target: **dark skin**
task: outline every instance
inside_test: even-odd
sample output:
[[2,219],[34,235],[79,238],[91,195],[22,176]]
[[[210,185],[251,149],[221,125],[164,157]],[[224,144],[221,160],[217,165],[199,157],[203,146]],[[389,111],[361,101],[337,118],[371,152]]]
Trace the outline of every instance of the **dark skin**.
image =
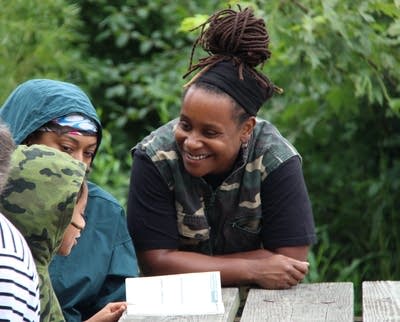
[[90,168],[97,146],[97,136],[84,136],[69,134],[70,133],[59,134],[55,132],[35,132],[35,134],[30,136],[26,139],[24,143],[28,145],[37,144],[42,144],[56,149],[66,153],[70,155],[74,158],[86,164]]
[[[309,246],[303,246],[278,248],[272,251],[263,249],[218,256],[210,256],[198,253],[181,251],[177,249],[157,249],[136,252],[143,272],[147,275],[158,275],[210,271],[220,271],[222,286],[246,285],[253,284],[266,289],[286,289],[298,284],[308,272],[309,265],[306,259],[308,254]],[[181,152],[186,171],[195,176],[223,173],[229,171],[237,157],[242,143],[248,141],[255,125],[255,118],[251,117],[243,123],[239,124],[235,115],[234,102],[226,95],[212,93],[192,85],[186,94],[182,105],[180,121],[175,134],[176,140]]]

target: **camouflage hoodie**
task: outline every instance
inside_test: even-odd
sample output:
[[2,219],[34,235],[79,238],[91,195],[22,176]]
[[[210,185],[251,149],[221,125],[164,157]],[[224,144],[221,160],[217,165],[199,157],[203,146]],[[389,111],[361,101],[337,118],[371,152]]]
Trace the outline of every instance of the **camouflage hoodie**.
[[29,147],[20,144],[12,155],[10,176],[7,184],[0,199],[0,210],[21,232],[26,239],[33,255],[40,278],[41,321],[61,321],[65,320],[51,284],[48,269],[48,265],[61,243],[64,232],[71,220],[77,196],[85,176],[86,166],[63,152],[41,145],[33,145]]

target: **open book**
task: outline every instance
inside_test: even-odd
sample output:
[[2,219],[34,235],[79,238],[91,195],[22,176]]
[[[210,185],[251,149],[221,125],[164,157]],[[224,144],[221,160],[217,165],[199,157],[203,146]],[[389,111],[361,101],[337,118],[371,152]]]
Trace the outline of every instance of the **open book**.
[[129,321],[129,317],[143,316],[190,315],[219,314],[224,314],[224,306],[222,301],[220,275],[220,272],[203,272],[199,273],[192,273],[146,277],[126,278],[126,299],[128,304],[127,309],[119,321]]

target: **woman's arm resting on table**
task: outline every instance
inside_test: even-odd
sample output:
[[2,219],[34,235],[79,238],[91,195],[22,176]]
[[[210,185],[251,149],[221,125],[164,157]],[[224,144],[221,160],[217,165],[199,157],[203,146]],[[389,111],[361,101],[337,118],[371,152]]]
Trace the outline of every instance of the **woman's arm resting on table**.
[[[210,271],[221,271],[221,281],[223,286],[255,284],[263,288],[276,289],[288,288],[298,284],[308,272],[308,263],[304,261],[300,261],[281,254],[273,253],[266,250],[259,250],[231,255],[217,256],[210,256],[197,253],[166,249],[157,249],[137,252],[142,270],[145,275],[160,275]],[[265,256],[261,256],[263,251]]]
[[300,261],[306,261],[308,253],[309,246],[297,246],[293,247],[282,247],[277,249],[273,252],[265,249],[261,249],[245,252],[241,252],[224,255],[221,257],[230,258],[256,259],[267,258],[275,254],[279,254],[296,259]]

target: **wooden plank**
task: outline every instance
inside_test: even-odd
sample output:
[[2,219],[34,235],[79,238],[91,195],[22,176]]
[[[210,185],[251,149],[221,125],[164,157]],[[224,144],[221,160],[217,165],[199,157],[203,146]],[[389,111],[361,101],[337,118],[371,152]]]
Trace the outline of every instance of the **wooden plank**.
[[209,315],[204,315],[170,316],[140,316],[133,318],[127,318],[124,313],[118,322],[132,322],[145,321],[158,322],[162,321],[187,322],[233,322],[239,307],[239,288],[222,288],[222,297],[225,309],[225,314]]
[[400,321],[400,281],[364,281],[362,284],[362,297],[363,317],[363,321]]
[[354,296],[353,283],[347,282],[341,283],[322,283],[300,284],[290,289],[284,290],[275,290],[251,289],[248,295],[244,308],[240,322],[276,321],[320,321],[330,321],[334,322],[345,321],[353,321],[354,317]]

